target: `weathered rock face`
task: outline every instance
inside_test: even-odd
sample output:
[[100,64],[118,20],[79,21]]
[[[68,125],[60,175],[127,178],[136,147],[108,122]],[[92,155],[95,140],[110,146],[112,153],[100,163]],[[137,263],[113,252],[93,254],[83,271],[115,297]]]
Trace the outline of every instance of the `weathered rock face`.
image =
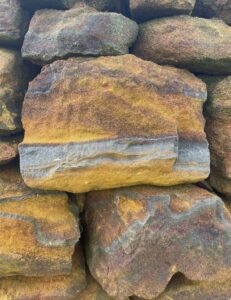
[[54,60],[71,56],[88,56],[111,55],[119,55],[128,53],[128,49],[135,42],[138,32],[138,27],[136,23],[120,14],[112,13],[106,13],[93,11],[93,8],[83,8],[81,5],[68,11],[42,10],[36,12],[30,24],[29,30],[26,34],[22,50],[23,57],[29,59],[38,64],[45,64]]
[[[171,282],[165,292],[164,292],[158,297],[152,300],[211,300],[226,300],[230,299],[231,295],[231,285],[230,281],[222,282],[207,282],[191,281],[182,276],[177,274],[176,278]],[[136,297],[132,297],[131,300],[140,300],[141,298]]]
[[73,266],[70,274],[66,275],[50,277],[27,277],[19,276],[4,278],[0,278],[0,299],[7,300],[23,300],[27,299],[32,300],[50,300],[54,299],[57,300],[73,300],[86,286],[86,280],[84,264],[83,258],[82,251],[79,245],[78,245],[73,258]]
[[28,70],[24,64],[20,55],[20,53],[12,50],[7,50],[0,47],[0,54],[1,58],[0,63],[0,136],[10,134],[21,131],[22,127],[21,122],[21,110],[22,102],[28,83]]
[[207,177],[209,173],[209,156],[208,147],[204,132],[204,121],[202,115],[202,106],[207,95],[205,84],[193,75],[183,70],[160,66],[153,63],[144,61],[131,55],[116,57],[105,57],[84,61],[76,59],[70,59],[66,61],[58,61],[48,66],[44,67],[40,75],[31,83],[24,102],[23,117],[25,132],[24,142],[20,145],[21,171],[25,181],[29,186],[45,189],[64,190],[76,193],[81,193],[86,191],[139,184],[173,185],[183,182],[195,182]]
[[72,259],[71,258],[74,250],[75,244],[78,240],[80,235],[76,218],[71,211],[68,202],[68,196],[64,193],[51,193],[35,191],[25,187],[19,174],[13,165],[0,168],[0,272],[0,277],[16,275],[33,276],[50,276],[66,274],[71,270]]
[[107,292],[112,296],[122,299],[127,296],[135,295],[147,299],[152,299],[158,296],[165,288],[173,275],[179,271],[192,280],[220,281],[231,277],[231,250],[230,246],[231,222],[231,215],[217,196],[195,186],[185,186],[165,188],[150,187],[146,186],[94,192],[88,193],[86,205],[86,237],[87,259],[90,270],[93,275]]
[[194,7],[196,0],[142,0],[130,0],[130,6],[132,17],[139,22],[142,22],[156,18],[161,18],[159,17],[167,16],[185,14],[190,14],[192,11]]
[[227,194],[231,195],[231,96],[230,98],[231,90],[231,76],[226,77],[203,77],[208,86],[209,94],[208,100],[205,107],[205,112],[207,121],[206,130],[210,145],[212,170],[210,178],[210,182],[215,189],[221,193]]
[[28,14],[24,11],[22,10],[21,5],[19,0],[1,0],[0,3],[0,45],[4,44],[15,45],[21,44],[29,22],[29,18]]
[[168,64],[185,68],[194,72],[210,74],[231,74],[231,49],[230,45],[231,33],[231,27],[222,22],[223,21],[213,19],[211,20],[199,18],[195,18],[188,16],[177,16],[175,17],[158,19],[140,25],[140,30],[138,38],[133,50],[134,53],[142,58],[162,64]]
[[[87,277],[87,288],[78,295],[74,300],[115,300],[115,298],[110,297],[92,277],[93,276],[89,275]],[[129,300],[128,297],[127,299],[123,299],[125,300]]]
[[91,6],[95,8],[100,11],[111,11],[120,12],[124,12],[126,8],[126,2],[129,2],[126,0],[85,0],[86,3]]
[[0,166],[9,162],[16,158],[18,154],[18,145],[22,140],[23,139],[21,135],[14,135],[16,136],[2,137],[0,139]]
[[211,18],[214,17],[219,18],[223,20],[228,24],[231,24],[231,4],[230,0],[197,0],[196,3],[194,14],[203,17]]
[[80,2],[80,0],[21,0],[22,3],[25,8],[31,9],[36,10],[34,9],[48,8],[67,9],[72,7],[76,2]]

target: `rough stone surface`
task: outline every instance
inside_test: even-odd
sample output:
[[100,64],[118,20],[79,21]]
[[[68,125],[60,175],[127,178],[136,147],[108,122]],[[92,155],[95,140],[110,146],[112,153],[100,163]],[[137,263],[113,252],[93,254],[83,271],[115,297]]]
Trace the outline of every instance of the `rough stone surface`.
[[231,74],[231,48],[230,44],[231,34],[231,27],[226,24],[221,20],[196,18],[188,16],[174,16],[176,17],[163,18],[147,22],[141,25],[138,38],[133,50],[136,55],[142,58],[162,64],[167,64],[185,68],[194,72],[210,74]]
[[129,47],[135,42],[138,32],[138,25],[133,21],[120,14],[99,12],[95,11],[91,8],[83,7],[81,4],[76,7],[67,11],[43,10],[37,11],[33,17],[28,31],[25,38],[22,50],[23,57],[29,59],[34,62],[40,64],[45,64],[54,60],[71,56],[88,56],[111,55],[120,55],[128,53]]
[[79,0],[21,0],[22,4],[25,8],[34,10],[44,8],[48,8],[63,9],[67,9],[72,7],[75,3],[81,1]]
[[75,244],[78,240],[80,235],[76,216],[74,216],[68,203],[68,196],[64,193],[53,193],[41,192],[29,189],[23,184],[21,176],[14,165],[0,168],[0,272],[0,277],[16,275],[33,276],[50,276],[68,274],[71,269],[72,260],[71,258],[74,251]]
[[153,63],[144,61],[132,55],[105,57],[84,61],[76,59],[70,59],[66,61],[58,61],[48,66],[44,67],[40,75],[31,83],[24,102],[23,115],[23,120],[25,131],[25,139],[19,148],[21,159],[21,171],[25,181],[29,186],[43,189],[64,190],[75,193],[81,193],[86,191],[139,184],[171,185],[186,182],[194,182],[199,181],[207,177],[209,173],[209,153],[204,131],[204,121],[202,115],[202,105],[207,96],[206,85],[190,73],[183,70],[170,67],[160,66]]
[[[92,277],[90,274],[88,274],[87,279],[87,288],[78,295],[74,300],[117,300],[114,298],[109,296],[101,287]],[[123,300],[130,300],[127,298]]]
[[119,299],[132,295],[147,299],[153,299],[163,292],[173,275],[181,271],[189,280],[218,281],[230,279],[231,275],[231,214],[225,207],[221,199],[215,195],[205,190],[192,185],[175,187],[166,188],[146,186],[94,192],[88,193],[86,205],[86,238],[87,260],[91,273],[103,287],[107,293]]
[[73,257],[73,268],[72,266],[71,274],[67,275],[48,277],[27,277],[19,276],[3,278],[0,279],[0,299],[3,300],[46,300],[73,300],[86,286],[86,281],[85,268],[83,258],[82,251],[79,244],[76,249],[75,253]]
[[22,140],[23,139],[22,135],[14,135],[16,136],[2,137],[0,139],[0,166],[4,164],[8,163],[18,156],[18,145]]
[[203,77],[208,86],[208,100],[205,107],[205,113],[207,121],[206,126],[206,131],[210,145],[211,159],[211,166],[212,168],[210,178],[210,183],[215,189],[221,193],[231,195],[231,96],[231,75],[226,77]]
[[0,0],[0,44],[15,45],[21,44],[22,41],[25,33],[27,29],[29,17],[27,13],[26,12],[22,10],[21,5],[19,0]]
[[229,0],[197,0],[196,3],[194,14],[202,17],[213,18],[211,17],[219,18],[223,20],[228,24],[231,24],[231,1]]
[[[206,282],[192,281],[188,280],[180,274],[176,276],[171,282],[165,292],[164,292],[158,297],[152,300],[227,300],[231,299],[231,281],[221,282]],[[131,300],[141,300],[141,298],[136,297],[132,297]]]
[[12,50],[8,50],[0,48],[0,106],[0,136],[10,134],[21,131],[22,127],[21,122],[21,109],[22,103],[24,96],[28,83],[28,72],[27,68],[23,62],[20,53]]
[[125,12],[126,8],[126,2],[129,2],[126,0],[85,0],[85,1],[88,5],[93,7],[100,11],[112,11],[122,13],[120,12]]
[[192,11],[194,7],[196,0],[142,0],[130,0],[130,4],[131,14],[134,19],[139,22],[143,22],[149,20],[166,16],[178,15],[183,14],[190,14]]

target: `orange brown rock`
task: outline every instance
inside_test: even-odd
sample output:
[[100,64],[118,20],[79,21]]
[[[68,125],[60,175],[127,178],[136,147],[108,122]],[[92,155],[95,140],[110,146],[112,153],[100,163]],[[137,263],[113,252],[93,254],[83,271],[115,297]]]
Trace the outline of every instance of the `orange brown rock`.
[[146,299],[154,299],[162,293],[173,276],[179,272],[183,273],[188,279],[196,281],[223,281],[231,279],[231,251],[230,247],[231,219],[230,211],[224,205],[221,199],[216,195],[192,185],[165,188],[144,186],[103,191],[91,192],[87,195],[86,208],[86,236],[87,260],[91,273],[102,286],[107,293],[119,300],[131,295]]
[[69,274],[72,264],[72,256],[76,242],[78,241],[80,236],[77,217],[72,213],[68,200],[68,196],[64,193],[59,193],[43,192],[29,189],[24,184],[17,168],[12,164],[0,168],[0,238],[1,242],[0,247],[0,277],[17,275],[30,276],[51,276]]
[[231,49],[230,45],[231,33],[231,27],[220,20],[212,19],[205,19],[182,15],[173,17],[162,18],[154,20],[141,24],[138,38],[134,46],[133,53],[141,58],[153,61],[160,64],[169,65],[184,68],[196,73],[224,75],[231,73]]
[[80,292],[86,288],[86,280],[85,269],[82,251],[80,245],[77,245],[75,253],[73,257],[73,264],[72,268],[71,273],[67,275],[48,277],[30,277],[16,276],[4,278],[0,278],[0,299],[5,300],[39,300],[37,299],[46,300],[73,300]]
[[202,114],[202,106],[207,96],[206,85],[189,72],[171,67],[165,67],[149,62],[144,61],[132,55],[126,55],[118,57],[104,57],[83,61],[76,59],[70,59],[66,61],[58,61],[48,66],[44,67],[40,75],[31,83],[24,102],[23,115],[23,122],[25,130],[25,140],[20,146],[21,170],[24,180],[29,186],[43,189],[62,190],[76,193],[122,186],[141,184],[172,185],[187,182],[197,182],[207,177],[209,173],[209,157],[208,146],[204,131],[204,120]]
[[5,137],[1,137],[0,140],[0,165],[2,165],[8,163],[14,159],[18,156],[18,145],[22,140],[23,139],[22,135],[18,134],[20,135],[16,135]]

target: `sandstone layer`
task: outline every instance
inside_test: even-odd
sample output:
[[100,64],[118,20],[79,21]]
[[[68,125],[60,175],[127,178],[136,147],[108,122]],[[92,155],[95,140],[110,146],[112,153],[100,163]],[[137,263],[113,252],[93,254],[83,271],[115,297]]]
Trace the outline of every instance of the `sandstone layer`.
[[197,73],[214,74],[222,75],[231,73],[231,49],[230,45],[231,33],[231,27],[226,24],[222,21],[213,19],[194,18],[189,16],[174,16],[176,17],[163,18],[147,22],[141,25],[137,42],[135,44],[133,51],[136,55],[144,59],[150,60],[160,64],[165,64],[185,68]]
[[71,211],[68,201],[68,196],[64,193],[51,193],[32,190],[25,186],[19,173],[14,165],[8,165],[0,168],[0,238],[1,242],[0,247],[0,277],[17,275],[30,276],[50,276],[67,274],[70,272],[72,264],[72,255],[74,251],[74,247],[80,236],[77,218]]
[[222,281],[231,277],[231,250],[230,246],[231,238],[231,213],[225,208],[221,199],[214,194],[192,185],[165,188],[145,186],[104,191],[90,192],[87,197],[86,208],[86,238],[87,260],[91,273],[103,287],[107,293],[119,299],[134,295],[147,299],[153,299],[163,292],[173,275],[181,271],[189,280],[206,281]]
[[149,20],[166,16],[185,14],[190,14],[192,11],[194,7],[196,0],[141,0],[130,0],[130,6],[131,14],[134,19],[139,22],[143,22]]
[[30,277],[16,276],[4,278],[0,278],[0,299],[3,300],[46,300],[72,300],[76,298],[80,292],[86,288],[86,280],[85,269],[82,252],[80,245],[78,245],[76,249],[75,253],[73,257],[73,266],[70,274],[66,275],[49,277]]
[[139,184],[171,185],[186,182],[197,182],[207,177],[209,173],[209,153],[204,131],[204,120],[202,114],[202,106],[207,96],[206,85],[190,73],[183,70],[157,65],[151,62],[144,61],[132,55],[116,57],[105,57],[84,61],[76,59],[70,59],[66,61],[57,61],[50,65],[43,68],[41,73],[30,85],[24,102],[23,115],[23,122],[25,130],[25,140],[19,147],[21,162],[21,172],[25,181],[29,186],[44,189],[61,190],[78,193],[94,190]]
[[194,14],[203,17],[212,18],[219,18],[223,20],[228,24],[231,24],[231,4],[230,0],[197,0],[195,9]]
[[0,54],[1,58],[0,63],[0,136],[14,133],[22,130],[21,119],[21,109],[22,103],[27,86],[29,77],[28,70],[21,57],[19,52],[11,50],[0,48]]
[[0,137],[0,166],[9,162],[16,158],[18,155],[18,144],[23,140],[22,135],[18,134],[20,135],[15,135],[7,137]]
[[226,77],[203,77],[208,87],[208,100],[205,107],[205,113],[207,121],[206,126],[206,131],[210,146],[211,158],[211,167],[210,183],[215,189],[221,193],[231,195],[231,96],[231,75]]
[[0,44],[15,45],[19,45],[22,41],[27,29],[29,16],[28,16],[26,12],[22,10],[21,5],[19,0],[1,0],[0,3]]
[[138,33],[138,25],[133,21],[120,14],[114,13],[110,13],[98,12],[89,7],[82,7],[81,4],[76,7],[67,11],[45,10],[37,11],[33,17],[31,22],[23,44],[22,53],[23,57],[39,64],[45,64],[60,58],[64,58],[72,56],[83,56],[120,55],[128,53],[129,49],[135,41]]

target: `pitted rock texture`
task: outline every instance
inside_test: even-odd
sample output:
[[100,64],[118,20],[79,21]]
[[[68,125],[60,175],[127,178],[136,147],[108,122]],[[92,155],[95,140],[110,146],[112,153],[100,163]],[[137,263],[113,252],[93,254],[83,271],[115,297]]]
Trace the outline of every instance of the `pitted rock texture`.
[[76,59],[70,59],[66,61],[57,61],[48,66],[44,67],[40,75],[31,83],[24,102],[23,115],[23,122],[25,130],[25,140],[19,147],[21,162],[21,172],[25,181],[29,186],[43,189],[62,190],[78,193],[94,190],[139,184],[171,185],[186,182],[197,182],[207,177],[209,173],[209,153],[204,131],[204,120],[202,114],[202,106],[207,96],[206,86],[203,82],[187,71],[158,65],[144,61],[132,55],[125,55],[118,57],[105,57],[84,61]]
[[1,167],[0,172],[0,273],[0,277],[17,275],[30,276],[50,276],[67,274],[70,272],[72,264],[72,256],[76,242],[78,241],[80,236],[77,218],[71,211],[68,201],[68,196],[64,193],[50,193],[32,190],[25,186],[19,173],[15,166],[9,166]]
[[30,9],[34,10],[43,8],[47,8],[64,9],[68,9],[72,7],[76,2],[80,2],[80,0],[20,0],[22,4],[26,9]]
[[29,71],[25,64],[24,64],[19,52],[11,50],[0,48],[0,108],[0,136],[14,133],[22,130],[21,117],[21,108],[23,99],[27,88],[29,75]]
[[[114,298],[109,296],[95,280],[94,280],[90,274],[88,274],[87,279],[87,285],[86,289],[81,292],[74,300],[117,300]],[[123,300],[130,300],[127,298]]]
[[67,11],[45,10],[37,11],[33,17],[31,22],[23,44],[22,53],[23,57],[28,59],[38,64],[45,64],[60,58],[64,58],[72,56],[89,56],[112,55],[120,55],[128,53],[129,49],[135,41],[138,33],[138,25],[133,21],[120,14],[114,13],[108,13],[93,11],[93,8],[83,8],[81,5]]
[[20,135],[15,135],[7,137],[0,137],[0,166],[8,163],[14,159],[18,156],[18,145],[22,140],[23,139],[22,135],[18,134]]
[[86,225],[86,246],[87,260],[91,273],[103,287],[107,293],[119,299],[132,295],[147,299],[153,299],[163,292],[173,275],[181,271],[189,280],[204,281],[219,281],[230,279],[231,263],[231,214],[225,207],[221,199],[215,195],[205,190],[192,185],[165,188],[145,186],[94,192],[90,192],[87,196],[85,221]]
[[128,0],[85,0],[85,4],[86,2],[88,5],[93,7],[100,11],[112,11],[121,13],[126,11]]
[[[231,297],[231,281],[221,282],[209,282],[201,281],[203,282],[195,281],[190,281],[180,274],[177,274],[171,282],[165,291],[158,297],[152,300],[229,300]],[[131,300],[143,300],[143,299],[136,297],[132,297]]]
[[221,193],[231,195],[231,96],[230,98],[231,90],[231,75],[226,77],[203,77],[203,80],[207,83],[208,89],[208,100],[205,107],[205,113],[207,121],[206,126],[206,131],[210,146],[211,158],[211,168],[210,183],[215,189]]
[[48,277],[30,277],[16,276],[4,278],[0,278],[0,299],[3,300],[39,300],[37,299],[46,300],[72,300],[76,298],[80,292],[86,288],[86,279],[84,262],[83,257],[82,250],[79,243],[76,248],[75,253],[73,257],[73,264],[72,268],[71,273],[67,275]]
[[195,18],[188,16],[175,16],[151,21],[141,24],[139,34],[137,41],[134,46],[133,52],[138,56],[144,59],[150,60],[160,64],[174,65],[175,66],[185,68],[197,73],[214,74],[222,75],[231,73],[231,48],[230,44],[231,34],[231,27],[220,20],[211,19]]
[[21,7],[20,1],[18,0],[0,0],[0,45],[20,45],[22,42],[24,35],[26,32],[28,26],[29,20],[29,16]]
[[190,14],[192,11],[194,7],[196,0],[142,0],[130,0],[130,6],[131,14],[134,19],[139,22],[143,22],[149,20],[166,16],[178,15],[183,14]]
[[223,20],[228,24],[231,24],[231,1],[229,0],[197,0],[196,3],[194,14],[202,17],[213,18],[219,18]]

